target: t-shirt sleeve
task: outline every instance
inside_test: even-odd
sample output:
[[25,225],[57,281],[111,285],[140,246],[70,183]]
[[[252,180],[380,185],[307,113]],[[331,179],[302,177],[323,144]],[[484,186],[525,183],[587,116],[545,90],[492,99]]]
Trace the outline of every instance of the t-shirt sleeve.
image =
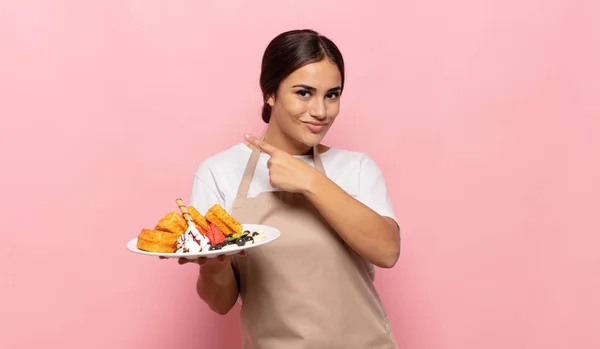
[[194,175],[190,199],[190,205],[197,209],[203,216],[214,204],[219,204],[223,207],[225,206],[223,197],[219,193],[217,186],[209,169],[205,165],[201,165]]
[[359,180],[358,200],[382,216],[391,218],[398,223],[387,189],[386,183],[382,173],[379,167],[373,159],[366,155],[363,161],[362,161]]

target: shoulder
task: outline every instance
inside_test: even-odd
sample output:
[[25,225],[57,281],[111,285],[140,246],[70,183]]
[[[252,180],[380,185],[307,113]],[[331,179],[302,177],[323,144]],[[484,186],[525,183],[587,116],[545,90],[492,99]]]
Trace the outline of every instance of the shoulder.
[[341,166],[348,169],[364,171],[362,170],[378,169],[379,167],[375,160],[368,154],[363,152],[344,149],[342,148],[331,147],[330,149],[322,154],[323,161],[334,166]]
[[378,165],[371,156],[363,152],[333,147],[321,155],[327,176],[346,192],[354,197],[359,197],[363,196],[362,192],[373,186],[372,183],[377,183],[382,182],[382,175]]
[[195,176],[204,179],[209,179],[216,174],[233,171],[237,168],[245,166],[251,152],[243,143],[238,143],[224,150],[214,154],[204,159],[198,166],[195,172]]

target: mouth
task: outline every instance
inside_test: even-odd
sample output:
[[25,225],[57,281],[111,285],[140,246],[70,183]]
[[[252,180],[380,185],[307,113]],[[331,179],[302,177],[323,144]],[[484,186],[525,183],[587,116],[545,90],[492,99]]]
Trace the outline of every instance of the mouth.
[[314,133],[318,133],[322,131],[328,124],[329,123],[323,122],[308,122],[302,121],[303,124],[307,126],[308,129]]

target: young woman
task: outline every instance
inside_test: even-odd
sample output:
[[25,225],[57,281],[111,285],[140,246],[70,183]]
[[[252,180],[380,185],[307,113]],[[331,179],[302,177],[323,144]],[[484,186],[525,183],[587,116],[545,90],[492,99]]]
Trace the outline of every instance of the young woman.
[[399,228],[388,196],[384,179],[376,163],[368,155],[326,146],[320,143],[338,115],[344,83],[344,63],[341,53],[333,42],[311,30],[295,30],[280,34],[272,40],[264,52],[260,82],[264,98],[262,118],[269,126],[261,140],[247,134],[245,141],[205,160],[195,174],[190,204],[204,212],[217,202],[242,223],[264,224],[278,228],[282,235],[276,241],[235,256],[198,260],[200,268],[196,291],[214,312],[225,315],[239,299],[241,303],[241,327],[243,335],[243,347],[260,349],[315,348],[371,349],[396,348],[396,343],[384,309],[372,282],[374,275],[373,265],[385,268],[392,268],[399,258],[400,248]]

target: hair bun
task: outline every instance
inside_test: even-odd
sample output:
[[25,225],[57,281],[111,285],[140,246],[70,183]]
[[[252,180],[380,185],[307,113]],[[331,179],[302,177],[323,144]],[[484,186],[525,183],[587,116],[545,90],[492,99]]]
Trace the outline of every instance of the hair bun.
[[269,123],[271,115],[271,106],[267,103],[265,102],[263,106],[262,113],[262,118],[265,123]]

